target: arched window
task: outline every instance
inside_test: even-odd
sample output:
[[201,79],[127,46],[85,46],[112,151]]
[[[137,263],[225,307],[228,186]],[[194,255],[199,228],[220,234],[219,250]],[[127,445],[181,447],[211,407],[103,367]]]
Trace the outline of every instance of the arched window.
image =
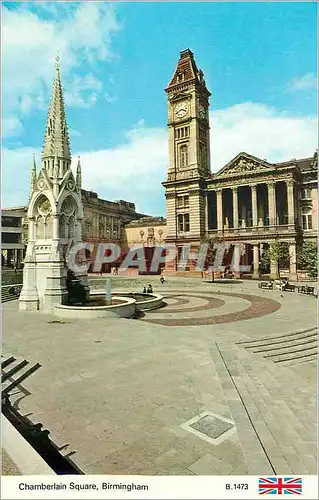
[[68,236],[70,239],[74,238],[75,234],[75,220],[74,216],[72,216],[69,218],[68,225],[69,229],[68,230]]
[[36,239],[44,239],[45,237],[45,232],[44,219],[42,215],[39,215],[36,220]]
[[303,210],[302,217],[302,226],[304,231],[307,231],[312,230],[312,210],[308,208],[308,209]]
[[47,239],[51,239],[53,236],[53,220],[51,215],[48,215],[45,220],[45,238]]
[[68,238],[68,233],[67,218],[63,213],[60,217],[59,226],[59,237],[62,239]]
[[183,168],[187,167],[188,165],[188,146],[186,145],[182,145],[180,148],[180,167]]

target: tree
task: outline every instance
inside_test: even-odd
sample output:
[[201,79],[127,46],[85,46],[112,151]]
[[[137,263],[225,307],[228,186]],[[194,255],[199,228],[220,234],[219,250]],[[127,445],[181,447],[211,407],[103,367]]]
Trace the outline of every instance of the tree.
[[288,267],[290,258],[289,253],[289,248],[287,242],[276,242],[270,245],[268,249],[263,252],[261,263],[263,265],[270,265],[271,260],[276,263],[278,276],[281,267]]
[[316,242],[305,241],[299,249],[297,261],[298,269],[307,271],[307,272],[311,278],[316,278],[318,274],[318,262],[317,253],[318,251]]
[[214,247],[215,244],[220,242],[220,239],[216,237],[210,237],[206,235],[201,239],[201,244],[207,244],[208,246],[205,261],[205,268],[211,268],[212,282],[216,281],[215,280],[215,276],[214,269],[216,250]]

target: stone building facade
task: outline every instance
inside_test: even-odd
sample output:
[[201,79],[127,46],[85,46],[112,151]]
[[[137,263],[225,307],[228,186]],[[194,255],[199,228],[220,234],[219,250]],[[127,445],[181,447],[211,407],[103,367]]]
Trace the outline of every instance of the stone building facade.
[[20,207],[14,207],[1,210],[1,240],[2,262],[2,267],[19,267],[25,256],[26,244],[26,231],[24,222],[27,210],[27,207],[22,206]]
[[[311,158],[295,159],[280,163],[272,163],[244,152],[240,153],[216,173],[211,173],[210,162],[209,119],[209,101],[210,93],[207,89],[202,71],[198,70],[193,53],[188,49],[181,52],[177,67],[169,84],[165,90],[168,98],[168,125],[169,165],[167,179],[163,184],[166,196],[167,235],[166,242],[176,244],[180,253],[183,245],[190,245],[195,252],[201,242],[209,240],[229,243],[228,258],[232,259],[232,253],[242,247],[241,264],[251,266],[254,278],[259,276],[261,256],[265,249],[278,242],[285,242],[289,246],[290,264],[289,274],[291,279],[297,279],[297,249],[304,240],[316,241],[318,225],[317,216],[317,177],[318,169],[317,152]],[[166,264],[166,273],[178,274],[178,263],[177,259]],[[270,264],[270,275],[274,277],[277,273],[275,261]],[[194,265],[190,262],[187,270],[194,271]]]
[[142,247],[144,256],[145,266],[145,272],[141,268],[139,274],[160,274],[165,264],[163,261],[154,271],[151,266],[154,254],[154,250],[156,247],[160,247],[164,248],[166,237],[166,227],[167,229],[166,220],[162,217],[153,217],[147,216],[131,222],[126,225],[124,235],[125,240],[123,240],[122,245],[123,251],[127,252],[131,249],[138,247]]

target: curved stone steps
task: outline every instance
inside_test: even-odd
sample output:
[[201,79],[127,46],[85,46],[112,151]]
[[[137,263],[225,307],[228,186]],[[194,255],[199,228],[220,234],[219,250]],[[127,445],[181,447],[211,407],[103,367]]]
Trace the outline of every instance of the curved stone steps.
[[[307,393],[303,383],[299,389],[293,369],[274,364],[242,348],[218,342],[218,345],[229,375],[239,394],[243,405],[249,417],[252,426],[256,433],[264,451],[276,474],[295,473],[313,474],[316,469],[316,415],[315,395],[310,386]],[[224,384],[227,391],[230,395],[230,400],[235,399]],[[236,415],[232,415],[237,426]],[[245,432],[242,437],[246,438]],[[247,446],[243,443],[243,447]]]
[[318,351],[317,346],[318,335],[317,328],[312,328],[296,332],[259,339],[257,339],[236,343],[237,346],[242,347],[250,353],[258,355],[275,363],[284,363],[289,362],[289,364],[312,361],[316,359]]

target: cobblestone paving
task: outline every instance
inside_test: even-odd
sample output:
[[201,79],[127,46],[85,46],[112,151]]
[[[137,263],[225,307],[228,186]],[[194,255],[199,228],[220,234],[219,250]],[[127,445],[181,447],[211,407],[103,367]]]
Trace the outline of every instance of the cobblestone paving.
[[[219,284],[203,283],[199,280],[168,280],[162,288],[157,278],[113,279],[113,289],[139,290],[151,281],[155,292],[167,296],[168,306],[156,312],[147,313],[145,319],[183,320],[182,326],[170,326],[153,322],[111,318],[107,320],[75,320],[57,323],[57,318],[49,314],[17,312],[18,302],[5,303],[3,307],[3,351],[42,364],[41,368],[27,380],[12,398],[19,410],[34,422],[40,422],[49,429],[53,440],[86,473],[91,474],[219,475],[316,473],[316,361],[282,366],[238,344],[313,328],[316,324],[316,300],[311,297],[260,291],[255,283]],[[235,432],[218,444],[212,444],[186,430],[182,425],[207,412],[234,422]],[[254,307],[257,314],[226,323],[204,323],[222,310],[229,315],[242,314]],[[204,324],[192,324],[203,316]]]

